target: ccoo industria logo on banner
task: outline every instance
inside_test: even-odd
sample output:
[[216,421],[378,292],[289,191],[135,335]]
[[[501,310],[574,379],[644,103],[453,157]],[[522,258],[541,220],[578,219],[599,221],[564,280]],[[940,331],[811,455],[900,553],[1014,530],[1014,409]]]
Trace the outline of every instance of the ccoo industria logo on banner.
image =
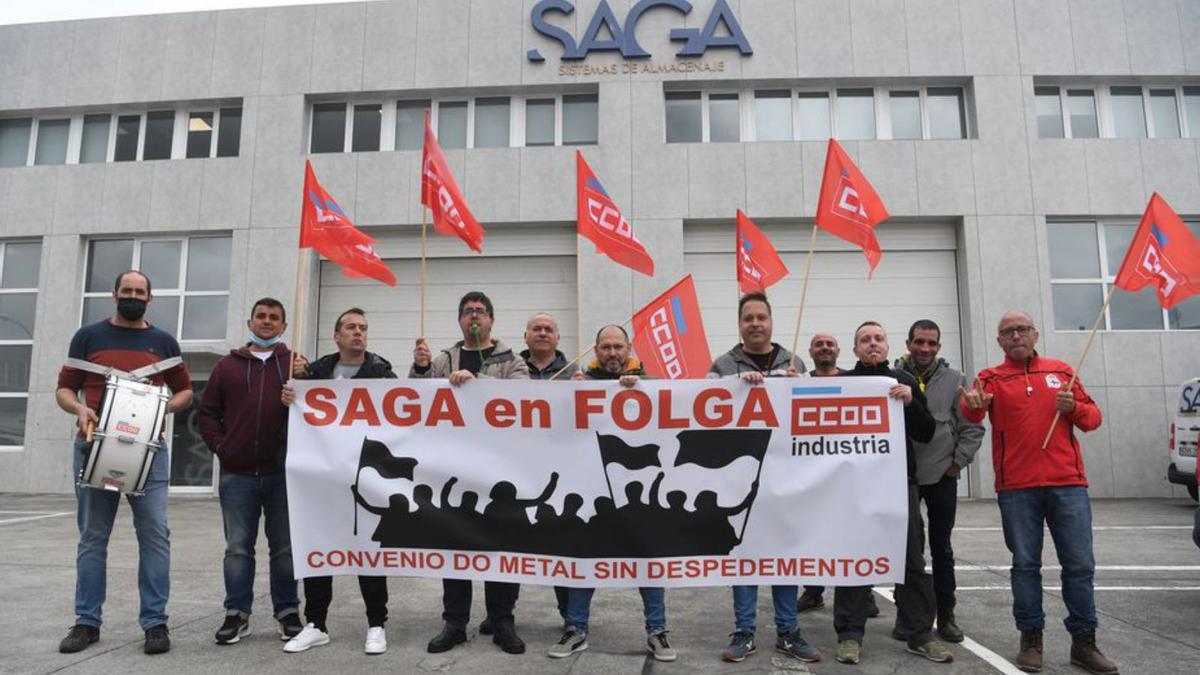
[[716,585],[805,582],[860,585],[902,580],[907,513],[903,417],[899,404],[886,397],[891,379],[838,377],[815,387],[796,386],[800,380],[776,379],[755,387],[738,380],[645,381],[631,389],[600,382],[471,381],[455,389],[444,381],[350,380],[297,382],[298,397],[290,412],[287,473],[294,567],[298,577],[333,574],[381,574],[482,579],[579,586]]

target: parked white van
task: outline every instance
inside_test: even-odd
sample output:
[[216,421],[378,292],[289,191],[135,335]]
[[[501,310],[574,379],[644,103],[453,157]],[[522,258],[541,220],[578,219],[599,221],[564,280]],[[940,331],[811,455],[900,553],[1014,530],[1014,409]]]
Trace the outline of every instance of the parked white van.
[[1176,412],[1170,426],[1168,482],[1176,484],[1184,485],[1193,499],[1199,501],[1197,483],[1197,448],[1200,437],[1200,378],[1193,378],[1180,385]]

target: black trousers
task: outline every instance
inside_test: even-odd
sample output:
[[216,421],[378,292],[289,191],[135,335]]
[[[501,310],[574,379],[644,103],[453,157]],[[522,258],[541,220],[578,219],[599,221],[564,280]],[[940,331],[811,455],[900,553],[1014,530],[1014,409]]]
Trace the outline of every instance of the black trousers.
[[569,587],[555,586],[554,590],[556,598],[557,607],[561,617],[566,621],[569,592]]
[[[464,630],[470,621],[470,610],[474,585],[469,580],[443,579],[443,619],[446,623]],[[514,583],[487,581],[484,586],[486,612],[493,625],[501,621],[512,621],[516,602],[519,595],[520,585]]]
[[943,476],[937,483],[919,486],[919,497],[925,504],[929,519],[928,532],[936,605],[937,609],[953,609],[955,605],[956,578],[954,570],[955,562],[951,539],[956,518],[958,477]]
[[[908,645],[918,646],[931,641],[934,618],[934,597],[932,577],[925,571],[924,550],[924,526],[919,506],[918,488],[911,482],[908,487],[909,515],[908,520],[904,582],[895,585],[895,598],[897,610],[896,628],[909,635]],[[835,591],[834,616],[834,626],[839,640],[853,639],[861,643],[865,632],[871,587],[862,586],[858,587],[837,587]]]
[[[333,577],[312,577],[304,579],[305,613],[306,620],[322,631],[326,630],[325,622],[332,599]],[[366,610],[369,626],[380,627],[384,625],[388,617],[387,605],[388,599],[387,576],[358,576],[358,582]]]

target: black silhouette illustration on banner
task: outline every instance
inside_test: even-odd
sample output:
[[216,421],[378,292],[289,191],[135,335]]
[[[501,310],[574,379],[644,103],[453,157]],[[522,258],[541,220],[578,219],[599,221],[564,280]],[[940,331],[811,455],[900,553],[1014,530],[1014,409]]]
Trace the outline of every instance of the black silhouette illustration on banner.
[[[431,485],[415,484],[411,500],[404,494],[392,494],[386,507],[370,504],[359,491],[358,476],[350,488],[357,506],[380,517],[372,537],[382,548],[401,548],[516,552],[584,558],[611,557],[667,557],[729,554],[741,541],[757,494],[763,461],[772,430],[684,430],[677,435],[679,447],[673,467],[663,468],[657,445],[631,446],[615,435],[596,434],[608,493],[587,497],[574,493],[563,495],[561,511],[549,504],[558,486],[559,474],[551,473],[539,494],[522,494],[512,482],[502,480],[491,486],[486,506],[480,511],[480,494],[465,490],[455,505],[450,498],[458,477],[450,477],[442,486],[436,503]],[[717,493],[704,489],[695,494],[691,511],[686,507],[692,495],[677,489],[661,495],[662,481],[673,468],[689,464],[709,469],[721,469],[743,457],[757,460],[757,474],[742,501],[734,506],[719,506]],[[358,471],[372,467],[383,477],[412,479],[417,458],[393,456],[383,443],[364,438]],[[618,508],[608,470],[613,463],[632,471],[656,466],[660,469],[648,489],[641,481],[631,481],[623,487],[624,504]],[[585,520],[579,513],[590,497],[595,512]],[[738,530],[730,522],[731,517],[745,515]]]

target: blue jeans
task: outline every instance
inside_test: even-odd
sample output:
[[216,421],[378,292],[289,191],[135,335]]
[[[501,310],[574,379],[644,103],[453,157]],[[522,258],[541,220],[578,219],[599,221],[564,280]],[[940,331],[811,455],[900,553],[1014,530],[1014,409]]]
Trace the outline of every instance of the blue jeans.
[[296,582],[293,573],[285,473],[281,471],[259,476],[222,471],[219,480],[219,493],[226,547],[223,566],[226,595],[224,605],[227,610],[251,614],[255,568],[255,545],[257,540],[259,518],[261,513],[268,544],[270,589],[274,616],[278,619],[298,611],[299,601]]
[[[772,585],[771,589],[774,607],[774,614],[777,632],[780,636],[790,634],[797,629],[797,609],[798,587],[794,585]],[[754,633],[756,628],[756,615],[758,591],[758,586],[732,586],[735,623],[735,630],[742,632]]]
[[[666,631],[665,589],[660,587],[640,587],[639,591],[643,600],[645,628],[648,635],[653,635]],[[569,588],[568,595],[566,623],[577,631],[587,633],[590,613],[590,604],[595,591],[595,588]]]
[[1086,488],[1081,486],[1032,488],[1001,491],[998,496],[1005,542],[1013,557],[1011,576],[1014,616],[1018,630],[1044,630],[1045,618],[1042,605],[1042,574],[1043,522],[1049,527],[1061,567],[1062,595],[1069,615],[1063,623],[1071,635],[1095,631],[1097,626],[1093,585],[1095,565],[1093,554],[1092,521],[1090,503]]
[[[154,449],[155,457],[142,495],[127,495],[138,542],[138,587],[140,599],[139,625],[144,629],[166,623],[168,618],[165,612],[170,590],[170,545],[166,511],[169,473],[169,457],[164,447]],[[102,606],[106,598],[106,568],[108,543],[120,498],[119,492],[75,486],[77,501],[77,524],[80,536],[77,551],[77,576],[75,596],[76,623],[97,627],[101,625]],[[74,442],[73,463],[75,477],[79,475],[84,463],[84,450],[89,446],[85,439],[79,438]]]

